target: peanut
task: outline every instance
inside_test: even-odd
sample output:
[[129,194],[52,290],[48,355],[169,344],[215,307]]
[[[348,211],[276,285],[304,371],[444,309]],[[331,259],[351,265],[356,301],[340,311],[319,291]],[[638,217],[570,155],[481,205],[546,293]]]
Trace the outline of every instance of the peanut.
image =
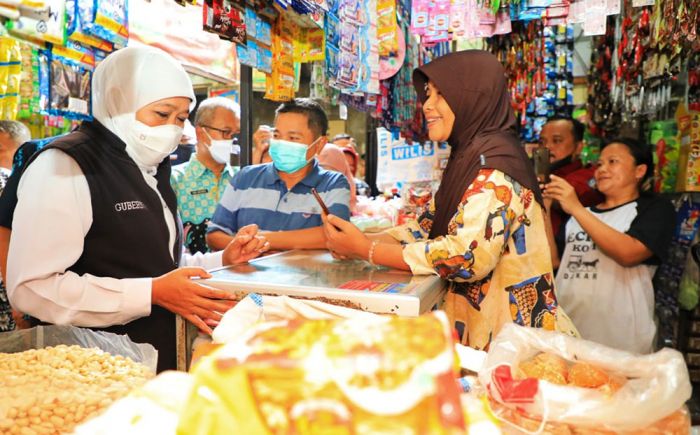
[[7,406],[0,410],[0,432],[14,434],[50,434],[71,433],[74,427],[91,416],[99,414],[111,404],[145,382],[152,374],[143,366],[123,357],[115,357],[98,349],[87,349],[76,346],[61,345],[53,347],[12,354],[0,353],[0,389],[3,393],[3,404]]

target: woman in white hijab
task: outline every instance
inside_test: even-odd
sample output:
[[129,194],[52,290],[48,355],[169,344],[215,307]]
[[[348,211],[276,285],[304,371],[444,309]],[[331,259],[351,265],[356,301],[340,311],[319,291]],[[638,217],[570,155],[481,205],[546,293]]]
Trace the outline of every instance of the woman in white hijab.
[[101,328],[129,335],[135,342],[151,342],[159,351],[159,371],[175,367],[175,312],[208,333],[233,303],[229,294],[200,285],[191,279],[210,277],[204,269],[248,260],[266,249],[264,239],[257,236],[255,226],[243,229],[223,253],[181,257],[182,249],[175,195],[170,186],[170,155],[179,143],[183,125],[195,103],[190,79],[180,65],[162,50],[148,47],[129,47],[109,55],[96,69],[92,84],[94,121],[82,123],[79,129],[50,143],[31,160],[20,181],[8,259],[8,295],[13,306],[43,322]]

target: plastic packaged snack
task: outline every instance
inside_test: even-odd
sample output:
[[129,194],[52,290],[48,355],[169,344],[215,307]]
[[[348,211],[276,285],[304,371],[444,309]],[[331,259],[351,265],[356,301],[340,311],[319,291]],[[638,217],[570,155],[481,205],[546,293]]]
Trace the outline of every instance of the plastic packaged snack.
[[127,43],[129,34],[128,31],[128,11],[127,0],[101,0],[95,2],[95,11],[94,20],[89,30],[93,35],[113,43],[119,47],[125,47]]
[[[636,355],[555,332],[506,324],[492,343],[484,367],[479,376],[497,410],[508,410],[502,419],[512,424],[510,416],[517,415],[525,418],[514,423],[521,429],[531,430],[551,424],[564,424],[580,430],[638,433],[671,416],[682,408],[691,393],[687,367],[681,353],[668,348],[649,355]],[[533,428],[527,419],[536,421],[537,425]]]
[[340,320],[322,320],[269,322],[259,325],[198,363],[194,370],[194,385],[178,426],[178,434],[203,433],[213,434],[236,433],[371,433],[442,434],[465,433],[465,427],[455,375],[451,332],[444,313],[436,312],[416,318],[374,316]]
[[[74,0],[74,11],[73,26],[67,30],[68,39],[89,46],[105,51],[110,52],[114,50],[114,43],[88,33],[95,18],[95,5],[93,0]],[[66,3],[67,10],[70,10],[70,3]]]
[[49,112],[55,114],[77,119],[89,119],[91,116],[91,85],[92,71],[85,66],[72,60],[56,56],[51,56],[50,63],[50,71]]

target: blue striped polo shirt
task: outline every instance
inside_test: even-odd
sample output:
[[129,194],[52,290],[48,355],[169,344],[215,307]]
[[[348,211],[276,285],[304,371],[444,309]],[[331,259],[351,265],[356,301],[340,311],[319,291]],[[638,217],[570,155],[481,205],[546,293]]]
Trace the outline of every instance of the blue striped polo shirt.
[[347,220],[350,216],[349,204],[350,192],[347,178],[342,174],[322,169],[314,158],[312,171],[289,191],[272,163],[244,167],[230,180],[209,224],[208,232],[221,231],[233,235],[243,226],[256,223],[262,231],[282,231],[304,229],[322,225],[321,209],[310,190],[315,187],[332,214]]

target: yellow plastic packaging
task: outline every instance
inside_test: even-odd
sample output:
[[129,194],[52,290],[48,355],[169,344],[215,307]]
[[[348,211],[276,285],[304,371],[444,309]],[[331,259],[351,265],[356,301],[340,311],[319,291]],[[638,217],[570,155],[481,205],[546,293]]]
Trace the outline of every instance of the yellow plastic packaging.
[[453,366],[454,350],[449,326],[444,313],[436,312],[416,318],[388,317],[275,322],[259,325],[238,341],[227,344],[212,355],[202,359],[194,370],[194,386],[178,425],[178,434],[247,434],[320,433],[349,434],[354,433],[465,434],[465,423]]

